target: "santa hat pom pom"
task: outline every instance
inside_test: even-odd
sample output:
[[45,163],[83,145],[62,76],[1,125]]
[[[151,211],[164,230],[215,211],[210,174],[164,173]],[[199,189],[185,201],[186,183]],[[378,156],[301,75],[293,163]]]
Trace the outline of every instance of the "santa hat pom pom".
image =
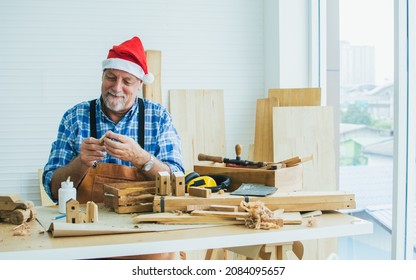
[[154,79],[154,75],[151,73],[147,73],[149,74],[145,74],[143,78],[143,83],[145,84],[149,84],[153,83]]

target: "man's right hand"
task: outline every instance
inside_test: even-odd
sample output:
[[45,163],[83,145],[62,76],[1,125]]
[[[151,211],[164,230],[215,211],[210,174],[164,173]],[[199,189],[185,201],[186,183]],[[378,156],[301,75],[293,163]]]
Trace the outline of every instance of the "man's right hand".
[[80,150],[80,159],[82,164],[91,167],[95,164],[95,162],[100,160],[103,159],[106,154],[106,151],[104,146],[100,145],[100,140],[92,137],[88,137],[82,142]]

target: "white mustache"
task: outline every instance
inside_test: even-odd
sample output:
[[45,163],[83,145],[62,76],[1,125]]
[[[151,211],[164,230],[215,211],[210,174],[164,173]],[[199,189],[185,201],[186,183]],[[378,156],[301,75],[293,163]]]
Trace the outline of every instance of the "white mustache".
[[115,97],[123,97],[124,99],[125,95],[124,94],[115,92],[110,89],[110,90],[107,91],[107,93],[108,93]]

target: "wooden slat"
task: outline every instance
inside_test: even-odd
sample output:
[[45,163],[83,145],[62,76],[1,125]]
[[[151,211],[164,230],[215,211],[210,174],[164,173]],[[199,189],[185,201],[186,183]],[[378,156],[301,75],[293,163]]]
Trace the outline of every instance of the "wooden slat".
[[[217,211],[232,212],[236,212],[238,211],[238,207],[237,206],[221,205],[210,205],[208,209],[212,211]],[[204,209],[199,209],[202,210]]]
[[155,222],[165,224],[230,224],[228,225],[235,224],[244,224],[244,221],[237,220],[234,218],[225,218],[205,216],[192,216],[188,214],[177,215],[170,213],[161,213],[158,214],[139,215],[133,218],[133,222],[139,223],[150,222]]
[[153,206],[153,204],[151,203],[144,203],[142,204],[135,205],[129,206],[119,206],[115,208],[114,209],[116,213],[122,214],[133,213],[152,212]]
[[123,205],[132,205],[140,203],[148,202],[152,202],[154,198],[154,195],[150,194],[142,194],[144,195],[132,196],[122,196],[118,198],[118,205],[122,206]]
[[279,102],[277,98],[268,98],[264,99],[258,99],[256,105],[256,116],[255,131],[254,148],[254,152],[253,157],[255,161],[259,161],[274,162],[273,157],[273,135],[272,110],[274,106],[278,106]]
[[200,210],[194,210],[196,211],[192,211],[191,214],[193,216],[208,216],[212,217],[231,218],[247,218],[249,217],[249,213],[247,212],[232,212],[220,211]]
[[154,75],[154,80],[152,84],[148,85],[143,85],[143,97],[150,100],[163,105],[162,101],[161,78],[161,51],[152,50],[145,51],[148,69],[148,71]]
[[279,106],[321,106],[321,88],[290,88],[286,89],[268,89],[268,98],[277,98],[279,102]]
[[[277,192],[270,196],[264,197],[248,197],[249,201],[252,202],[259,200],[263,202],[270,210],[284,209],[285,212],[303,211],[353,209],[356,207],[354,194],[340,191],[327,191],[329,192],[319,191],[310,192],[302,191],[297,192],[279,193]],[[230,195],[229,193],[221,194],[213,193],[210,198],[203,198],[186,196],[182,197],[164,197],[163,201],[165,212],[178,211],[187,211],[187,205],[224,205],[239,206],[242,201],[245,201],[246,197]],[[161,198],[156,195],[153,204],[153,212],[161,212]]]

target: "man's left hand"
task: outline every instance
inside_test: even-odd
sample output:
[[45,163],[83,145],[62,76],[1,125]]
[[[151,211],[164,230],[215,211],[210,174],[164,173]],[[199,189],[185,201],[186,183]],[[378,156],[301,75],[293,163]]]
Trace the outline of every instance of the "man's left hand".
[[124,135],[118,134],[111,131],[105,133],[104,143],[107,153],[114,157],[124,161],[132,162],[131,163],[136,166],[140,166],[149,160],[149,153],[147,152],[133,139]]

